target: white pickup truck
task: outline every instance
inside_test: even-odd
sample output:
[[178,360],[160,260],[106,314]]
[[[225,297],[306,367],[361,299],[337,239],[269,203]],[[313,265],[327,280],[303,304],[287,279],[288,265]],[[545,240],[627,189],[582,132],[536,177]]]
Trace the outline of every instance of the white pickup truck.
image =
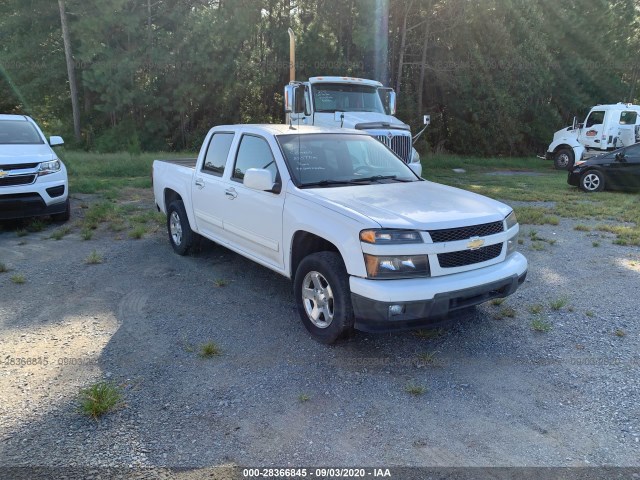
[[218,126],[210,130],[196,160],[156,160],[153,165],[153,186],[157,209],[167,214],[168,237],[175,252],[186,255],[199,234],[293,280],[295,300],[303,323],[316,340],[330,344],[354,328],[366,331],[420,328],[446,316],[448,312],[512,294],[525,279],[528,261],[516,250],[519,227],[511,207],[477,194],[423,180],[390,149],[362,131],[305,126],[271,125]]

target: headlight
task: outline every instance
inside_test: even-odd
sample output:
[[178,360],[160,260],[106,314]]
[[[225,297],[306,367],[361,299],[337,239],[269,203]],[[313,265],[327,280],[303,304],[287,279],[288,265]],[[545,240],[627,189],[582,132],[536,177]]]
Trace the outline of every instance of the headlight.
[[364,258],[368,277],[380,279],[418,277],[426,277],[430,275],[428,256],[424,255],[396,256],[376,256],[368,254],[364,254]]
[[57,159],[55,160],[41,163],[38,171],[38,175],[41,176],[51,174],[60,171],[61,167],[61,162]]
[[583,160],[579,160],[581,161],[577,161],[574,163],[574,167],[578,167],[583,165],[587,162]]
[[512,211],[505,219],[506,223],[506,229],[508,230],[514,226],[518,224],[515,212]]
[[416,149],[414,148],[412,148],[412,153],[410,163],[420,163],[420,156]]
[[399,244],[424,243],[419,231],[405,230],[370,229],[368,230],[364,230],[360,232],[360,240],[367,243],[376,244]]

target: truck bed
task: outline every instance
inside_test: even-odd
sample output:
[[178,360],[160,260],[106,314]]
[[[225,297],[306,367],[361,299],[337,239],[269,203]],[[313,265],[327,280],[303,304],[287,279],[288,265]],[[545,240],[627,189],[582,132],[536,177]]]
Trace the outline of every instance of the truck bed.
[[197,158],[179,158],[177,159],[160,159],[156,160],[156,161],[174,164],[186,167],[193,169],[195,169]]

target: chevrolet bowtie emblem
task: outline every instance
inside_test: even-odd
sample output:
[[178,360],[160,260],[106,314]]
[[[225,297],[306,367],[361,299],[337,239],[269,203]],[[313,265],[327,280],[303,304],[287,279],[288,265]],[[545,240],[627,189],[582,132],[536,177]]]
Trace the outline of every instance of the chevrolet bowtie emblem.
[[467,245],[468,250],[476,250],[483,246],[485,242],[483,238],[477,237],[471,237]]
[[0,178],[2,178],[7,175],[8,175],[8,172],[4,171],[5,170],[0,170]]

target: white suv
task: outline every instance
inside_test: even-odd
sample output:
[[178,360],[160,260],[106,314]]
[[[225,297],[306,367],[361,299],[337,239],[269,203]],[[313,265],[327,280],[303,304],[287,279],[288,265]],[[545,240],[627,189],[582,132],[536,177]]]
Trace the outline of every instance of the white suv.
[[67,221],[70,216],[70,204],[68,196],[68,181],[66,168],[51,147],[64,144],[63,139],[58,136],[52,136],[48,141],[34,120],[27,116],[0,114],[0,220],[50,215],[57,221]]

